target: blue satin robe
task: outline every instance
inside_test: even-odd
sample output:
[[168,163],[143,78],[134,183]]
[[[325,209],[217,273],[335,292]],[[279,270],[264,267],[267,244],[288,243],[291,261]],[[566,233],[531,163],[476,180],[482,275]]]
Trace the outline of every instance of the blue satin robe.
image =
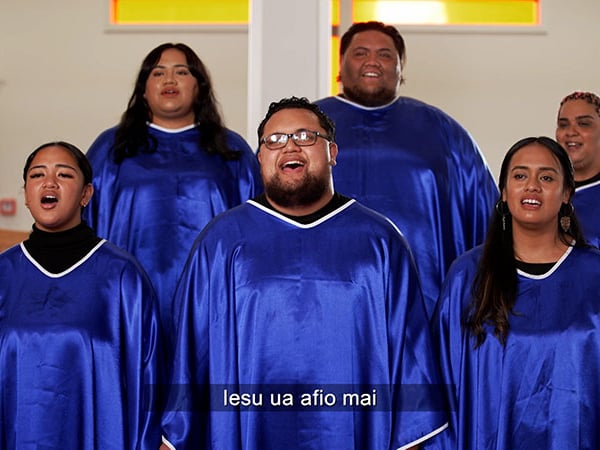
[[572,201],[577,216],[582,226],[585,237],[589,243],[600,248],[600,181],[579,187],[575,190],[575,195]]
[[227,138],[229,147],[242,153],[238,161],[226,161],[217,155],[210,155],[198,147],[199,132],[196,127],[173,133],[149,125],[149,134],[158,141],[157,152],[128,158],[118,165],[114,163],[110,149],[113,144],[116,128],[109,129],[99,136],[87,153],[94,171],[94,194],[89,205],[84,211],[83,217],[99,236],[105,238],[134,255],[142,265],[151,279],[159,300],[161,316],[166,331],[170,333],[172,298],[187,256],[195,239],[203,227],[216,215],[253,197],[262,191],[258,161],[246,142],[234,132],[228,131]]
[[[394,449],[415,443],[445,429],[447,423],[438,377],[430,347],[430,338],[419,285],[410,252],[403,237],[386,218],[352,201],[312,224],[301,225],[251,201],[219,216],[202,232],[190,256],[175,298],[179,312],[178,337],[171,396],[163,421],[164,437],[179,450],[205,448],[214,450],[375,449]],[[341,389],[353,393],[371,392],[370,385],[378,385],[380,399],[388,392],[402,396],[404,404],[421,402],[418,407],[380,406],[361,412],[340,406]],[[266,393],[262,405],[238,410],[225,404],[224,389],[235,392]],[[323,388],[323,395],[335,391],[336,407],[302,408],[301,394]],[[298,394],[292,406],[271,407],[267,390],[277,395],[292,392]]]
[[60,274],[49,274],[29,256],[22,244],[12,247],[0,255],[0,448],[23,450],[110,450],[157,449],[161,441],[159,414],[155,387],[159,383],[160,345],[157,307],[150,282],[131,257],[107,242],[102,242],[77,264]]
[[366,108],[338,97],[330,97],[316,102],[336,123],[336,141],[340,149],[333,175],[337,192],[354,198],[390,218],[406,237],[413,251],[420,276],[427,312],[432,315],[446,271],[455,258],[484,240],[491,211],[499,195],[491,173],[473,139],[464,128],[441,110],[411,98],[401,97],[384,107]]
[[473,349],[474,341],[470,334],[462,330],[460,322],[470,300],[470,291],[481,253],[479,246],[457,260],[450,270],[441,295],[439,308],[433,321],[434,341],[439,348],[444,382],[455,387],[449,390],[450,401],[454,408],[448,431],[434,438],[426,448],[469,450],[535,450],[600,449],[600,254],[599,250],[573,248],[555,265],[553,270],[539,277],[518,272],[518,293],[506,343],[504,348],[494,336],[491,327],[487,327],[487,337],[481,347]]

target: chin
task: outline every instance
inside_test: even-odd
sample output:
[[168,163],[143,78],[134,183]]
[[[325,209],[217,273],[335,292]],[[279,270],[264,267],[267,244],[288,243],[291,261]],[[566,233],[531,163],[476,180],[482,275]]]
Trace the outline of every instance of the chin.
[[360,88],[356,89],[351,88],[349,89],[344,89],[344,93],[347,98],[362,105],[372,107],[381,106],[389,103],[394,100],[397,92],[381,88],[369,90]]

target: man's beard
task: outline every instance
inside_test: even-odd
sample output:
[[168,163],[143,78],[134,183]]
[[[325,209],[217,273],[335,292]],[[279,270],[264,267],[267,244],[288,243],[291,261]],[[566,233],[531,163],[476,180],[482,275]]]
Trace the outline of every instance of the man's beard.
[[320,177],[310,174],[306,174],[302,179],[292,183],[284,183],[278,174],[271,178],[268,182],[265,182],[265,192],[268,198],[281,207],[289,208],[309,206],[317,202],[325,196],[330,186],[330,178],[324,176]]
[[392,102],[396,96],[396,90],[383,87],[373,92],[366,91],[358,87],[347,87],[343,86],[343,95],[349,100],[364,106],[373,107],[381,106]]

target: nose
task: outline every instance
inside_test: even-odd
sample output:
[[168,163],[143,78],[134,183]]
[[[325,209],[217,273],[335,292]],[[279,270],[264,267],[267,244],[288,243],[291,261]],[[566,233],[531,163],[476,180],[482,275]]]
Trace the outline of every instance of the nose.
[[566,134],[570,136],[571,135],[576,135],[578,134],[578,130],[576,126],[572,124],[569,124],[566,128]]
[[539,180],[535,177],[531,177],[533,178],[530,178],[526,186],[526,191],[536,192],[541,190],[541,186]]
[[44,182],[42,183],[42,187],[47,188],[55,188],[59,185],[58,184],[56,180],[56,177],[52,176],[53,175],[49,175],[44,178]]
[[382,67],[381,66],[381,62],[379,59],[378,55],[373,53],[370,53],[366,59],[365,64],[365,65],[370,66]]
[[291,136],[288,136],[288,139],[283,149],[286,152],[296,151],[300,151],[300,146],[294,140]]
[[166,70],[165,74],[164,83],[167,84],[176,84],[177,81],[174,70]]

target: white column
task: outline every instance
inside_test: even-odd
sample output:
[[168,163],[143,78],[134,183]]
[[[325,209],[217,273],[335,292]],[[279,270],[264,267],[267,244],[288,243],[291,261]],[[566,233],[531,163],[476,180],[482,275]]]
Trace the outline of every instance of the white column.
[[329,0],[250,0],[250,6],[248,80],[248,139],[251,146],[257,147],[256,129],[264,116],[270,103],[290,96],[307,97],[310,101],[329,95],[330,86],[331,8]]

